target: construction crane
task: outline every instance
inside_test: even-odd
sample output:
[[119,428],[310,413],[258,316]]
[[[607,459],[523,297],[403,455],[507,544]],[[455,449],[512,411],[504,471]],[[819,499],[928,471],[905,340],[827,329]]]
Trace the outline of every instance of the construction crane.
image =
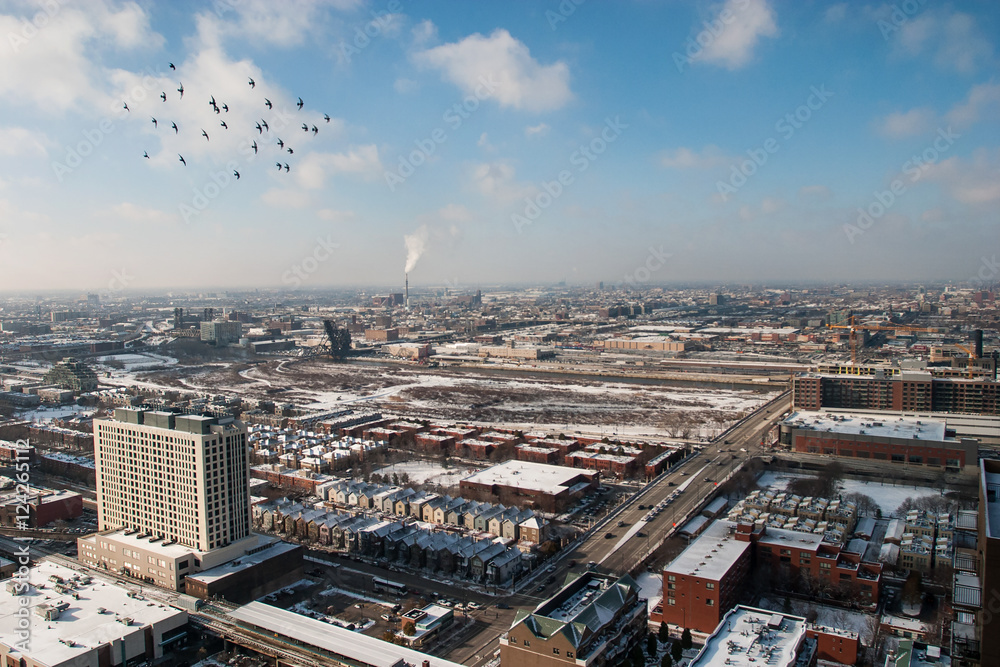
[[973,370],[977,356],[974,350],[961,344],[956,344],[954,346],[968,353],[967,364],[968,379],[973,377]]
[[858,340],[857,331],[896,331],[900,330],[916,332],[922,332],[937,333],[936,329],[923,328],[897,324],[891,324],[891,326],[884,326],[877,324],[855,324],[855,315],[850,315],[850,325],[828,325],[828,328],[843,329],[850,329],[849,342],[851,354],[851,365],[857,365],[857,342]]

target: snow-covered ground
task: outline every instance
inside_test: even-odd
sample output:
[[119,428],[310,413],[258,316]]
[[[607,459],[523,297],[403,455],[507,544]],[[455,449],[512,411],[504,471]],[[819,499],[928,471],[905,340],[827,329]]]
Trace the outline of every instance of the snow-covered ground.
[[[940,495],[940,490],[929,487],[901,484],[895,484],[891,477],[881,481],[841,480],[838,485],[838,493],[842,495],[858,493],[871,497],[880,508],[883,515],[887,517],[894,514],[900,505],[908,498],[916,499],[926,497]],[[785,490],[792,480],[812,476],[807,474],[787,473],[777,473],[768,471],[762,474],[757,481],[757,485],[762,488],[771,488],[777,490]]]
[[67,405],[65,406],[44,406],[39,408],[18,413],[21,418],[35,422],[49,422],[54,419],[70,417],[75,415],[80,416],[89,416],[93,414],[93,410],[74,405]]
[[132,372],[150,368],[174,365],[178,363],[177,359],[168,356],[146,352],[139,353],[130,353],[98,357],[96,361],[103,366],[110,368],[119,364],[124,364],[124,372]]
[[478,469],[464,466],[450,466],[446,468],[437,463],[425,461],[409,461],[411,462],[397,463],[377,470],[377,474],[392,476],[393,472],[398,475],[406,473],[411,483],[418,484],[428,483],[446,487],[457,485],[460,480],[478,471]]
[[[799,616],[806,616],[809,611],[814,611],[817,615],[815,624],[858,633],[861,645],[870,646],[873,640],[874,622],[876,618],[868,614],[796,599],[789,599],[790,613]],[[785,607],[783,598],[768,599],[763,597],[759,603],[759,607],[778,612],[783,612]]]

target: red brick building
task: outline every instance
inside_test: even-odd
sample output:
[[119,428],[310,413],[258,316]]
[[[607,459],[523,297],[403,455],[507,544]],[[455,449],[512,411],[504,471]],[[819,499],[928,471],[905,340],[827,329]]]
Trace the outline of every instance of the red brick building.
[[793,407],[806,410],[826,409],[943,412],[952,412],[1000,416],[1000,381],[978,378],[934,377],[930,372],[920,371],[894,375],[802,374],[792,379]]

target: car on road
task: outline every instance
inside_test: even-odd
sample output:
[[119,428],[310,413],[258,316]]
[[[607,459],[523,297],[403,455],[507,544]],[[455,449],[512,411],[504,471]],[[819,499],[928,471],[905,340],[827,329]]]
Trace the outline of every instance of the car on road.
[[640,538],[647,537],[647,534],[641,531],[640,531],[636,533],[636,536]]
[[609,533],[605,533],[604,538],[607,539],[612,539],[616,536],[612,533],[608,532]]
[[545,585],[538,585],[540,586],[536,587],[535,591],[540,593],[544,591],[546,587]]
[[510,609],[509,605],[503,602],[500,602],[496,604],[497,609],[501,609],[503,610]]
[[[668,486],[676,486],[676,483],[673,481],[669,481],[668,484]],[[640,508],[641,510],[641,507]]]
[[548,576],[545,580],[546,584],[550,584],[554,582],[557,578],[553,575]]
[[388,613],[383,613],[380,617],[383,621],[390,622],[394,619],[392,615]]
[[619,527],[624,527],[625,525],[625,524],[624,520],[618,520],[617,525]]
[[568,567],[571,568],[575,567],[577,565],[577,561],[575,560],[570,560],[568,563]]

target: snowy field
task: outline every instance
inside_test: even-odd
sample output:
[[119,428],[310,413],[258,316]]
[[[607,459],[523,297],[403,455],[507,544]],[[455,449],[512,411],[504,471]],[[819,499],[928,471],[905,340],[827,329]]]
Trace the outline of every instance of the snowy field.
[[[860,493],[871,497],[881,509],[883,516],[887,517],[894,514],[898,507],[908,498],[916,499],[926,497],[940,495],[940,490],[929,487],[901,484],[895,484],[891,478],[886,481],[841,480],[838,486],[838,490],[841,495]],[[768,471],[762,474],[757,481],[757,485],[762,488],[771,488],[781,491],[785,490],[791,481],[798,478],[812,477],[811,475],[794,473],[777,473]]]
[[418,484],[428,483],[446,487],[458,485],[460,480],[478,471],[480,469],[461,466],[450,466],[446,468],[435,462],[417,461],[398,463],[376,470],[377,474],[392,476],[393,472],[399,475],[406,472],[411,483]]
[[21,418],[35,422],[49,422],[54,419],[75,416],[90,416],[95,412],[91,409],[85,408],[75,405],[68,405],[64,406],[44,406],[39,408],[18,413]]

